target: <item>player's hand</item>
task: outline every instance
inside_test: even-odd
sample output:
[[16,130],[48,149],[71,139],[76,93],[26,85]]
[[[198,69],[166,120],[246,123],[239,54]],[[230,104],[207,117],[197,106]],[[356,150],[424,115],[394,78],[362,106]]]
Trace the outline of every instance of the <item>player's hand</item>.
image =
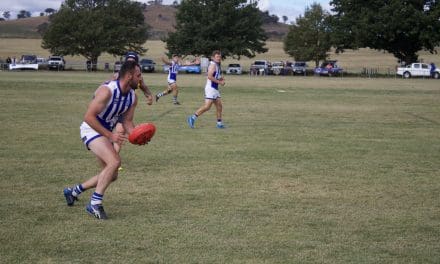
[[225,84],[225,82],[224,78],[222,78],[219,80],[219,84],[222,86],[226,85]]
[[115,132],[117,133],[112,133],[111,138],[110,137],[111,142],[118,143],[116,144],[122,145],[125,141],[129,140],[128,139],[127,135],[122,133],[119,133]]
[[147,104],[150,105],[154,104],[153,103],[153,96],[151,95],[146,95]]

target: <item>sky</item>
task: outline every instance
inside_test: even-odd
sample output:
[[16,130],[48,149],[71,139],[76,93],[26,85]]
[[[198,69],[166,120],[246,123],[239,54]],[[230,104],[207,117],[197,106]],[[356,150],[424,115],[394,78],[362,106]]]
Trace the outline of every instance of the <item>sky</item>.
[[[259,8],[263,11],[269,11],[270,14],[274,14],[279,17],[281,22],[283,16],[287,16],[290,22],[295,20],[295,18],[304,13],[305,8],[316,2],[320,4],[323,8],[328,10],[330,9],[329,4],[330,0],[259,0]],[[41,12],[48,8],[58,9],[63,1],[64,0],[0,0],[0,16],[1,18],[4,11],[11,11],[11,18],[15,19],[17,13],[21,10],[25,10],[31,12],[33,16],[39,16]],[[174,2],[174,0],[163,0],[163,4],[170,4]],[[148,2],[148,0],[138,0],[138,2]]]

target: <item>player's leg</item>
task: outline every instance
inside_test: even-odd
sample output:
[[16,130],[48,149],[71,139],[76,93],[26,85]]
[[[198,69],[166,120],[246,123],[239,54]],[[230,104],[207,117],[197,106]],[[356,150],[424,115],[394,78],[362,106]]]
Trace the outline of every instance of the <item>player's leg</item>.
[[216,108],[217,125],[216,126],[221,129],[225,127],[222,121],[222,111],[223,107],[222,105],[222,101],[220,97],[218,97],[214,102],[214,104]]
[[[125,131],[124,125],[123,127],[122,122],[124,120],[120,119],[122,120],[118,120],[118,122],[116,124],[115,128],[115,132],[119,134],[123,134],[127,133]],[[119,153],[121,149],[122,146],[117,143],[113,143],[113,146],[116,152]]]
[[101,160],[104,167],[101,172],[97,176],[97,181],[95,191],[92,196],[90,202],[86,208],[88,212],[97,218],[101,219],[105,219],[107,218],[106,214],[102,205],[102,201],[106,190],[110,184],[117,176],[117,171],[121,163],[119,155],[114,149],[112,144],[108,139],[103,137],[100,137],[90,142],[89,147],[92,152]]
[[175,83],[170,87],[172,88],[173,102],[174,105],[180,105],[180,103],[177,99],[178,95],[178,91],[179,93],[177,83]]
[[187,118],[187,122],[190,127],[190,128],[194,128],[195,121],[196,121],[199,116],[210,109],[214,101],[215,100],[209,99],[205,99],[205,103],[192,115]]
[[172,88],[175,83],[176,82],[169,82],[168,85],[167,89],[157,94],[156,95],[156,103],[159,99],[159,98],[164,96],[167,95],[173,91],[173,88]]

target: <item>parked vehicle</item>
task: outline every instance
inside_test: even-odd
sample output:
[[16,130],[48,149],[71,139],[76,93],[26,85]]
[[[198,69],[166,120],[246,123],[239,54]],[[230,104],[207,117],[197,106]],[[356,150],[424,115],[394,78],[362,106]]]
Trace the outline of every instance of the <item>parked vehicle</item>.
[[22,56],[19,62],[23,64],[37,64],[37,56],[35,55],[22,55]]
[[284,75],[285,73],[285,63],[281,61],[277,61],[272,63],[270,69],[272,74],[277,75]]
[[325,76],[333,76],[342,74],[343,69],[338,66],[336,60],[329,60],[331,61],[326,61],[322,63],[320,67],[315,68],[314,72],[316,75]]
[[[186,66],[179,66],[179,72],[192,73],[196,74],[200,74],[202,72],[201,70],[201,66],[199,65],[190,65]],[[163,71],[166,73],[168,73],[169,69],[169,65],[165,64],[164,66],[163,64]]]
[[300,61],[296,61],[292,66],[292,71],[294,75],[305,75],[307,74],[307,70],[308,66],[306,62]]
[[[423,63],[413,63],[404,67],[398,67],[397,70],[397,75],[399,75],[403,77],[403,78],[420,77],[431,77],[431,67],[429,64]],[[434,72],[433,76],[436,80],[440,78],[440,69],[436,68]]]
[[65,68],[65,61],[63,57],[61,56],[59,56],[53,55],[49,57],[48,62],[48,66],[49,70],[64,70]]
[[238,74],[238,75],[242,74],[242,68],[240,64],[234,63],[233,64],[229,64],[226,71],[226,74]]
[[257,60],[251,65],[250,69],[250,73],[253,74],[258,75],[256,74],[267,75],[270,73],[271,65],[269,61],[265,60]]
[[150,73],[155,71],[155,64],[156,64],[153,60],[149,59],[141,59],[141,61],[139,63],[141,67],[142,72],[150,72]]

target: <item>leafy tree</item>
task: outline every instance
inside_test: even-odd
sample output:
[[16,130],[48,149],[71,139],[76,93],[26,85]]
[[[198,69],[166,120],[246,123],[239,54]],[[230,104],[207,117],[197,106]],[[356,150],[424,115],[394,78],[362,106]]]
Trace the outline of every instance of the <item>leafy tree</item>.
[[10,16],[11,16],[10,11],[7,11],[3,12],[3,17],[8,20],[9,20]]
[[57,11],[55,9],[51,8],[47,8],[43,11],[48,15],[51,15],[55,13]]
[[175,32],[169,34],[168,38],[164,40],[170,53],[174,53],[184,55],[201,55],[210,56],[213,50],[221,50],[224,57],[230,56],[240,58],[241,56],[254,57],[256,53],[266,52],[268,50],[264,46],[267,38],[263,29],[261,17],[256,3],[248,4],[246,0],[183,0],[177,8]]
[[284,15],[282,17],[283,23],[287,24],[285,23],[288,21],[288,17]]
[[28,11],[24,10],[20,10],[18,14],[17,15],[17,19],[21,19],[31,17],[31,13]]
[[42,46],[45,49],[49,49],[52,54],[65,55],[81,55],[91,62],[95,66],[101,53],[106,52],[115,56],[122,56],[128,49],[142,53],[146,51],[142,46],[147,39],[148,31],[148,27],[144,22],[144,17],[139,3],[126,0],[66,0],[61,6],[60,10],[49,18],[50,23],[48,27],[44,32]]
[[398,59],[407,63],[417,61],[418,57],[417,52],[424,49],[434,53],[436,47],[440,42],[440,1],[430,0],[377,0],[363,1],[341,0],[332,0],[331,4],[335,13],[332,24],[333,24],[335,42],[338,51],[342,51],[345,49],[354,49],[362,47],[367,47],[379,50],[385,50],[391,53]]
[[315,3],[306,8],[304,15],[297,18],[295,24],[291,25],[288,33],[284,41],[284,49],[286,53],[293,57],[298,61],[308,61],[313,60],[318,67],[320,60],[325,60],[328,56],[328,52],[331,48],[331,41],[329,23],[330,14],[328,12],[324,11],[321,5]]

